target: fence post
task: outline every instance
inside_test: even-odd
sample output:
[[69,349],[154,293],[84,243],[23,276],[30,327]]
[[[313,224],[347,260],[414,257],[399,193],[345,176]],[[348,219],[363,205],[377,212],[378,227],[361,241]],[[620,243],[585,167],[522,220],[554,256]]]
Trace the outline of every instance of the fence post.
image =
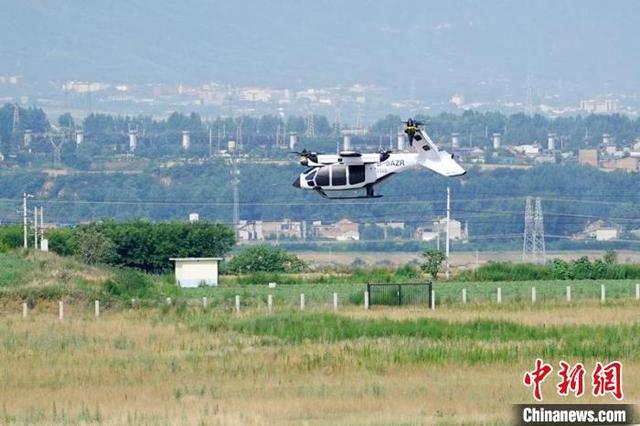
[[22,315],[24,319],[26,319],[28,315],[28,305],[25,301],[22,305]]
[[365,309],[369,309],[369,291],[365,290],[364,295],[364,307]]
[[431,292],[431,299],[430,297],[431,305],[431,310],[435,310],[435,290],[432,289]]
[[338,309],[338,294],[339,293],[335,292],[333,294],[333,307],[334,311],[337,311]]
[[207,297],[203,297],[202,300],[203,309],[206,309],[208,304],[208,300]]
[[135,306],[136,300],[137,299],[133,298],[131,300],[131,307],[134,308]]
[[273,300],[273,295],[270,294],[269,293],[267,302],[268,306],[268,312],[270,313],[272,312]]
[[166,300],[166,304],[170,306],[172,304],[172,300],[171,297],[167,297]]
[[401,286],[399,283],[397,286],[397,296],[398,306],[401,306],[402,304],[402,291]]
[[236,313],[239,313],[240,311],[240,297],[241,296],[237,295],[235,297],[235,307]]
[[636,284],[636,300],[640,301],[640,284]]
[[302,292],[300,295],[300,310],[304,310],[305,308],[305,296]]
[[532,287],[531,290],[531,300],[532,304],[535,304],[537,299],[536,287]]
[[59,301],[59,319],[60,321],[64,320],[64,303],[63,301]]
[[100,304],[99,300],[95,300],[94,305],[95,317],[98,318],[100,317]]
[[606,299],[606,291],[605,286],[603,283],[601,286],[601,303],[605,303]]
[[465,304],[467,303],[467,290],[468,289],[464,288],[462,290],[462,303]]
[[501,289],[499,286],[497,289],[497,303],[499,303],[499,305],[502,301],[502,294]]
[[571,293],[571,286],[567,286],[566,289],[566,299],[568,303],[571,303],[572,296]]

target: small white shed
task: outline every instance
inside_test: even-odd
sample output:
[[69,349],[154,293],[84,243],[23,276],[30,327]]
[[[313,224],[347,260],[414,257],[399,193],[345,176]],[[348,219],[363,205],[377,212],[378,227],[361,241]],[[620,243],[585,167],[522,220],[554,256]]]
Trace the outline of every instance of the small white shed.
[[201,258],[170,258],[170,260],[175,261],[175,276],[176,282],[180,287],[191,288],[197,287],[201,285],[218,286],[218,262],[223,258],[207,257]]

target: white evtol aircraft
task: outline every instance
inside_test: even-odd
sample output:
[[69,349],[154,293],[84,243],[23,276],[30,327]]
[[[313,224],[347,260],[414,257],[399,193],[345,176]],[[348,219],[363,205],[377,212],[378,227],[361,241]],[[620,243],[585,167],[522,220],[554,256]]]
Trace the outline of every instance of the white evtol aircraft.
[[[375,153],[362,153],[351,151],[342,151],[339,155],[310,152],[305,150],[295,153],[300,155],[300,164],[310,168],[299,175],[293,183],[294,187],[314,190],[325,198],[336,199],[377,198],[382,196],[374,194],[374,186],[393,175],[413,168],[424,167],[444,176],[451,177],[464,175],[466,171],[455,161],[453,155],[445,151],[440,150],[421,127],[422,123],[409,119],[406,123],[405,132],[408,136],[410,146],[414,152],[407,153],[387,151]],[[366,189],[366,195],[360,196],[338,197],[329,197],[326,191],[342,191],[358,189]]]

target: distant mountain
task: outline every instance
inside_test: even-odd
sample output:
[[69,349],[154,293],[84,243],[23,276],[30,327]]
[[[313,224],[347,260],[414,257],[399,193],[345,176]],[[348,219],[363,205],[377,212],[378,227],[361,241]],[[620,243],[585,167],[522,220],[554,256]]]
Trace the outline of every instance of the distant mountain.
[[629,0],[612,2],[584,1],[538,1],[534,2],[490,1],[423,2],[347,0],[293,1],[220,1],[186,0],[171,3],[146,0],[103,2],[68,0],[0,0],[3,11],[0,28],[0,75],[17,73],[34,80],[67,79],[112,81],[219,82],[234,84],[264,84],[294,88],[312,85],[350,84],[357,81],[401,89],[418,95],[487,90],[495,96],[524,93],[528,76],[535,87],[553,91],[583,93],[637,90],[640,61],[637,51],[637,33],[640,3]]

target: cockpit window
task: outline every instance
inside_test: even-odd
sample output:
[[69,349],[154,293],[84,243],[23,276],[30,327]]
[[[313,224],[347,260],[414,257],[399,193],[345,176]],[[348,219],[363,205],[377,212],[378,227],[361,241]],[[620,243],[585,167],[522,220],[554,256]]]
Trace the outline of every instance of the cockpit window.
[[310,173],[305,176],[305,180],[306,179],[308,183],[309,182],[313,180],[317,172],[317,169],[312,170]]
[[414,137],[415,140],[418,141],[422,140],[422,139],[421,135],[417,134],[415,134]]
[[426,144],[422,146],[422,149],[425,151],[429,151],[431,148],[427,145]]

